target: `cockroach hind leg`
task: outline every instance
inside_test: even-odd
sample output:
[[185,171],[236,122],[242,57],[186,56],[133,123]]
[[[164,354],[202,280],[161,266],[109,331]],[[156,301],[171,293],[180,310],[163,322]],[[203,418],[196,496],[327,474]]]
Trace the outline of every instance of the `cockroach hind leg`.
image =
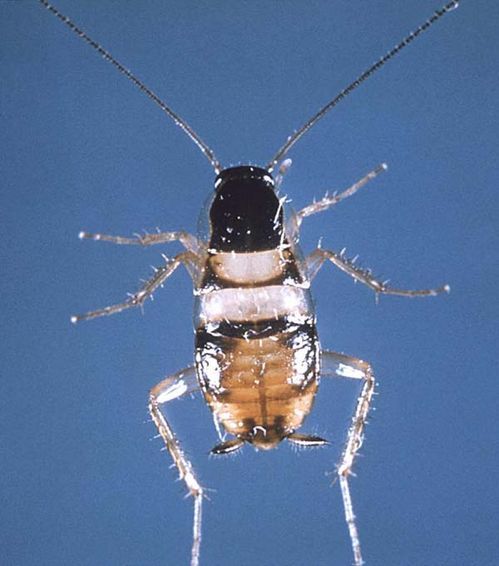
[[374,393],[375,383],[374,375],[370,364],[366,361],[342,354],[330,351],[321,351],[322,370],[320,374],[324,377],[343,378],[358,380],[362,380],[362,389],[357,401],[348,432],[341,459],[336,472],[340,485],[344,509],[345,518],[350,536],[355,566],[362,566],[363,562],[361,551],[360,540],[354,512],[349,483],[349,476],[353,475],[352,468],[364,438],[364,430],[372,399]]
[[202,529],[202,502],[205,495],[205,488],[201,486],[196,473],[190,461],[185,454],[175,433],[164,413],[160,407],[173,400],[177,399],[198,389],[195,367],[190,366],[165,379],[150,390],[149,412],[179,473],[179,478],[186,484],[188,495],[193,497],[193,517],[191,557],[190,566],[199,566]]

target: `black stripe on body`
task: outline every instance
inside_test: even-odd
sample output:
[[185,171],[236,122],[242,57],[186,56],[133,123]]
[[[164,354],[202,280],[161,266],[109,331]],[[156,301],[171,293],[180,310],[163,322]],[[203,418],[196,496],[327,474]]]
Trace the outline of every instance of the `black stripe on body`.
[[243,338],[248,339],[265,338],[270,337],[289,330],[293,324],[283,315],[278,318],[268,319],[252,322],[238,322],[222,321],[217,325],[216,336],[222,335],[227,338]]

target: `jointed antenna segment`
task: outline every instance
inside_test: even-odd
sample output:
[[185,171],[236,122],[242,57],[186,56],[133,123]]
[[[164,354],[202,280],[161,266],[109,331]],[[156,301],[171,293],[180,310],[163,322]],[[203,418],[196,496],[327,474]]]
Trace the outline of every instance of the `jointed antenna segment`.
[[267,166],[268,171],[272,172],[277,163],[282,160],[292,146],[309,130],[330,110],[345,98],[363,82],[371,76],[377,71],[388,61],[396,55],[422,33],[426,30],[441,17],[447,13],[457,8],[459,4],[457,0],[453,0],[437,11],[426,21],[406,37],[390,51],[364,72],[353,82],[339,93],[336,97],[329,102],[322,108],[298,130],[288,138],[286,142],[279,150]]
[[188,136],[199,148],[209,161],[217,174],[221,171],[223,167],[216,157],[213,151],[194,131],[185,120],[184,120],[168,106],[150,89],[135,76],[99,44],[78,27],[68,18],[46,0],[38,0],[44,6],[72,30],[76,34],[97,51],[100,55],[114,66],[118,71],[124,75],[163,110],[175,123],[179,127],[185,132]]

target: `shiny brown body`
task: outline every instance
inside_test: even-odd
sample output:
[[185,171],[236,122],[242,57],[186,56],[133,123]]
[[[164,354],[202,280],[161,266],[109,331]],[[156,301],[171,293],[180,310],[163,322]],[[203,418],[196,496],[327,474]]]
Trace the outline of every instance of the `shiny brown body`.
[[[230,336],[212,335],[204,330],[198,331],[196,339],[196,368],[205,398],[211,409],[227,432],[260,448],[272,448],[284,438],[299,428],[311,410],[318,385],[319,367],[319,348],[314,324],[290,325],[274,333],[270,332],[273,320],[264,325],[266,330],[250,338]],[[214,373],[218,377],[213,380]]]

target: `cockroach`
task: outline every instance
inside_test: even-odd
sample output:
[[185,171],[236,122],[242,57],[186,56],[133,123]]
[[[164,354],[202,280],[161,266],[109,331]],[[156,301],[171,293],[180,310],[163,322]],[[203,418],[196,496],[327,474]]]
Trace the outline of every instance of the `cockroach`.
[[202,529],[202,505],[205,492],[168,419],[164,408],[169,402],[200,389],[218,425],[228,435],[210,451],[216,455],[236,452],[247,442],[259,450],[274,449],[284,440],[300,446],[318,446],[326,444],[328,440],[299,431],[313,407],[321,377],[346,378],[360,381],[362,386],[351,421],[337,472],[353,553],[355,566],[363,564],[360,541],[350,493],[349,479],[357,452],[363,441],[365,425],[375,387],[373,370],[369,363],[357,358],[321,348],[316,327],[316,316],[309,286],[324,262],[330,262],[355,280],[372,289],[377,296],[381,294],[409,297],[433,296],[450,290],[448,285],[432,289],[412,290],[393,288],[373,277],[370,271],[362,269],[342,253],[319,247],[306,256],[302,255],[298,242],[299,231],[304,218],[327,210],[354,194],[387,167],[381,164],[344,191],[312,203],[293,214],[276,192],[291,161],[285,157],[296,142],[334,107],[443,16],[458,6],[456,0],[446,4],[326,104],[287,140],[265,167],[247,165],[224,168],[212,150],[184,120],[107,51],[46,0],[39,0],[43,5],[151,99],[197,146],[210,163],[216,175],[209,210],[209,236],[201,239],[184,231],[164,232],[128,237],[82,232],[80,238],[126,245],[148,246],[178,241],[186,250],[168,259],[139,290],[121,303],[71,317],[72,323],[117,313],[142,304],[183,264],[192,278],[194,292],[195,358],[193,364],[160,382],[150,391],[149,412],[192,499],[194,508],[191,566],[199,566]]

